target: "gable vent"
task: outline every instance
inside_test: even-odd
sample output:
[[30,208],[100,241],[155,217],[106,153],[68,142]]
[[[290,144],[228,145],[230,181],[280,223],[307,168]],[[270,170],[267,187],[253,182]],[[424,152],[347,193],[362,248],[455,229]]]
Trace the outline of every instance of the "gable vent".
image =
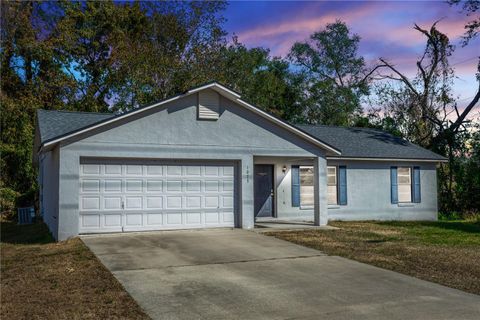
[[198,119],[214,120],[218,120],[219,116],[220,99],[219,94],[212,90],[207,90],[199,92],[198,100]]

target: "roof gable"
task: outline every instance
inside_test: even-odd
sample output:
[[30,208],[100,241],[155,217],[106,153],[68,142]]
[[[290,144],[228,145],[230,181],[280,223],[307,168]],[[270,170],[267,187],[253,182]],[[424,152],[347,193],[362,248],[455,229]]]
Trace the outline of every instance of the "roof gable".
[[[93,121],[94,116],[89,117],[92,123],[53,137],[53,134],[49,135],[45,135],[45,139],[43,139],[43,133],[40,132],[42,136],[41,145],[45,147],[52,145],[81,134],[95,129],[105,125],[114,123],[126,118],[166,104],[173,101],[196,93],[202,90],[210,89],[214,90],[223,96],[233,101],[238,103],[245,108],[285,129],[307,141],[333,154],[340,155],[341,151],[329,144],[300,130],[294,126],[240,99],[240,95],[232,90],[214,82],[192,89],[183,94],[143,107],[136,109],[120,115],[107,114],[98,121]],[[39,117],[39,127],[49,127],[41,117]],[[58,130],[40,129],[40,131],[49,131],[57,133],[64,130]]]

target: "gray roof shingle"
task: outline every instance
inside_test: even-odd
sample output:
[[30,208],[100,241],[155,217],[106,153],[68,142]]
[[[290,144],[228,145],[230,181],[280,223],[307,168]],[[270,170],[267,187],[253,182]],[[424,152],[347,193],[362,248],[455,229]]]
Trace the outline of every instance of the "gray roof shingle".
[[352,127],[341,127],[317,125],[296,125],[296,127],[316,138],[321,140],[337,148],[342,152],[340,157],[357,158],[377,158],[400,159],[444,160],[447,159],[442,156],[386,132],[376,129]]
[[37,114],[40,136],[40,143],[42,144],[47,141],[60,137],[67,134],[92,125],[96,123],[115,116],[113,113],[101,113],[81,112],[50,110],[46,110],[38,109]]
[[[380,130],[367,128],[343,127],[316,125],[295,125],[297,128],[321,141],[334,147],[341,151],[341,157],[356,158],[377,158],[400,159],[445,160],[445,158],[435,153],[395,136]],[[43,110],[38,110],[37,112],[40,135],[40,144],[90,126],[97,123],[116,116],[114,113],[99,113]]]

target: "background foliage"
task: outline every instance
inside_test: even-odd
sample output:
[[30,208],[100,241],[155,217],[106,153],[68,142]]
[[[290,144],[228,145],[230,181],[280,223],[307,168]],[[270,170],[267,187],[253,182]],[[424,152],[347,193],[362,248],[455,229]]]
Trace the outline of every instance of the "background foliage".
[[[60,1],[56,2],[2,1],[1,6],[1,116],[0,203],[2,212],[13,210],[17,206],[33,204],[36,191],[36,174],[32,159],[36,109],[91,111],[98,112],[124,112],[167,97],[212,80],[218,81],[240,92],[246,100],[290,122],[353,126],[367,126],[386,130],[449,157],[449,163],[439,170],[440,209],[445,213],[480,212],[480,135],[477,126],[463,119],[456,130],[452,130],[450,120],[440,112],[457,106],[450,87],[454,71],[447,63],[453,49],[446,36],[433,26],[431,30],[417,30],[426,36],[425,51],[421,57],[418,77],[410,84],[401,81],[401,72],[395,73],[390,63],[384,59],[369,67],[358,51],[361,36],[351,33],[345,22],[337,21],[312,34],[308,41],[294,44],[287,58],[272,57],[266,47],[248,48],[236,38],[228,39],[223,27],[225,2],[185,2],[181,1],[137,2],[90,1],[84,2]],[[477,36],[474,23],[464,38]],[[467,11],[478,10],[477,5],[463,7]],[[426,84],[424,71],[433,72]],[[376,107],[367,112],[363,111],[365,106]],[[458,5],[460,1],[451,1],[452,5]]]

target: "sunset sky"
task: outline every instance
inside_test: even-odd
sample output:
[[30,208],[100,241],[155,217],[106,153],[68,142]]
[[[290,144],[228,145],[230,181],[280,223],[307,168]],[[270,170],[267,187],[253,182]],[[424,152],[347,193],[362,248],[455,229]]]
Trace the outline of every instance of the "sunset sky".
[[347,23],[351,30],[361,37],[360,54],[364,56],[367,62],[372,64],[380,57],[386,58],[410,76],[414,76],[416,59],[421,55],[426,39],[417,31],[413,30],[414,22],[424,28],[429,28],[434,21],[441,20],[438,24],[438,29],[448,35],[456,49],[450,60],[456,71],[455,92],[460,98],[459,104],[464,105],[469,102],[468,98],[474,96],[476,87],[475,74],[480,48],[480,38],[476,39],[463,49],[460,44],[461,36],[464,32],[464,26],[471,18],[460,12],[460,7],[451,7],[444,1],[385,1],[381,2],[365,1],[246,1],[231,1],[228,6],[225,15],[227,19],[225,26],[230,35],[236,34],[241,42],[250,47],[260,46],[270,49],[272,55],[285,57],[294,42],[307,40],[311,33],[321,29],[328,23],[339,19]]

